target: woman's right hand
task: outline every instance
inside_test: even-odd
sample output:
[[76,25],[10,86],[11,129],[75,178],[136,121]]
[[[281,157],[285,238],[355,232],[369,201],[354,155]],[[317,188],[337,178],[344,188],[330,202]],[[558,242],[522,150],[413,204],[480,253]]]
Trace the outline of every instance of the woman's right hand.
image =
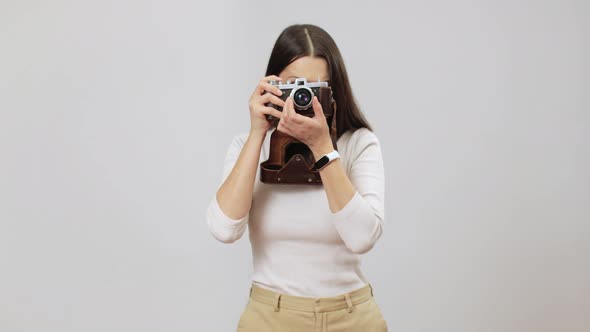
[[266,134],[267,130],[270,129],[271,123],[266,117],[268,114],[280,119],[282,112],[272,107],[265,105],[269,102],[280,107],[284,107],[284,101],[278,96],[282,96],[282,92],[278,87],[271,84],[268,81],[272,80],[281,81],[281,78],[275,75],[270,75],[260,80],[249,100],[249,104],[251,123],[251,132],[258,133],[262,133]]

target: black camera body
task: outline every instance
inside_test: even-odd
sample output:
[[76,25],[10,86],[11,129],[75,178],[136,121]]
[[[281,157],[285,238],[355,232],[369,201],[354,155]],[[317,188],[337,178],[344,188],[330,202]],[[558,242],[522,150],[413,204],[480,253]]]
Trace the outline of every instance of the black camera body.
[[[293,97],[293,103],[296,112],[302,115],[313,117],[314,113],[312,105],[313,96],[317,96],[321,104],[326,104],[327,100],[323,102],[322,98],[326,98],[326,93],[321,93],[321,90],[329,90],[329,98],[332,98],[331,93],[331,89],[328,84],[328,82],[309,82],[304,78],[296,78],[294,82],[287,81],[286,83],[281,84],[276,81],[269,81],[269,83],[278,87],[283,93],[280,97],[284,102],[289,96]],[[266,106],[272,107],[282,112],[282,107],[275,105],[271,103],[267,103]],[[276,118],[271,115],[267,115],[267,120],[275,120]],[[332,113],[325,110],[324,113]]]

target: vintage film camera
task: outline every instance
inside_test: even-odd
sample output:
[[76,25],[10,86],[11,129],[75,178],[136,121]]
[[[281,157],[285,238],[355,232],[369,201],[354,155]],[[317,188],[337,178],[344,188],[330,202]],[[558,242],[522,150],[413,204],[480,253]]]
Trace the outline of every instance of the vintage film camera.
[[[273,130],[270,140],[269,158],[260,164],[260,180],[265,183],[302,184],[322,184],[319,172],[312,167],[316,161],[313,154],[306,144],[278,130]],[[317,96],[323,110],[330,132],[333,146],[337,151],[336,110],[336,104],[333,98],[331,87],[325,82],[309,82],[304,78],[297,78],[292,84],[289,80],[283,84],[273,81],[268,81],[283,91],[280,98],[285,100],[292,95],[295,111],[299,114],[310,117],[314,117],[314,112],[312,106],[313,95]],[[270,103],[266,105],[272,107],[282,112],[282,107]],[[267,114],[267,119],[271,121],[279,121],[273,116]]]

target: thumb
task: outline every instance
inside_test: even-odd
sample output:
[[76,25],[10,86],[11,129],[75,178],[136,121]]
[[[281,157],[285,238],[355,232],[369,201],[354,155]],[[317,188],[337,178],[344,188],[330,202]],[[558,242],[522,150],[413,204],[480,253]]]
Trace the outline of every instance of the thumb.
[[318,99],[317,100],[317,96],[314,96],[312,100],[312,107],[314,111],[314,116],[315,118],[319,118],[324,117],[324,113],[321,105]]

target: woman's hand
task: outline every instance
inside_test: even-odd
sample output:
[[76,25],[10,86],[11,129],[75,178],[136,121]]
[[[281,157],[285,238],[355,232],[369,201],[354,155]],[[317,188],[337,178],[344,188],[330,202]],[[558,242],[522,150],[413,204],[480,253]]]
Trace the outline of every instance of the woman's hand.
[[316,160],[324,154],[331,152],[334,148],[333,147],[328,125],[321,105],[316,96],[314,96],[312,102],[312,107],[315,113],[313,118],[296,113],[293,103],[292,97],[287,98],[282,111],[282,115],[276,129],[295,138],[307,145],[313,153]]
[[275,75],[270,75],[260,80],[249,100],[249,104],[251,123],[251,128],[250,132],[257,133],[262,133],[266,134],[271,125],[271,121],[267,120],[266,115],[268,114],[281,119],[281,112],[272,107],[266,106],[266,103],[270,102],[275,105],[282,107],[284,106],[284,101],[277,96],[282,96],[282,91],[277,87],[267,82],[270,80],[276,80],[280,82],[281,78]]

